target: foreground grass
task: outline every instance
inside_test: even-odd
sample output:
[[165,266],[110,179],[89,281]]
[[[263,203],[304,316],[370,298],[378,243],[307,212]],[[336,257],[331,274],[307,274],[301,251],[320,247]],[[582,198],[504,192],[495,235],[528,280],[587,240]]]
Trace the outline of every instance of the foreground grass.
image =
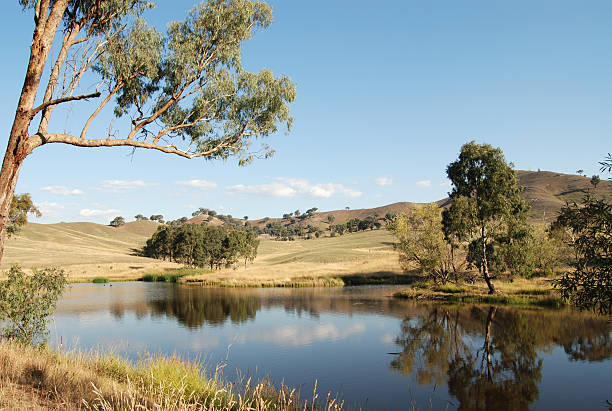
[[310,409],[341,410],[344,404],[328,396],[319,401],[315,392],[312,400],[302,402],[297,392],[284,386],[277,389],[267,380],[254,382],[249,380],[232,383],[224,382],[219,367],[209,375],[200,363],[187,362],[175,357],[149,356],[133,363],[112,355],[72,353],[65,354],[49,350],[27,347],[8,341],[0,341],[0,409],[39,409],[134,410],[303,410]]
[[497,304],[512,305],[527,305],[551,307],[557,308],[566,305],[553,288],[549,278],[533,278],[531,279],[518,279],[512,282],[504,281],[495,281],[496,294],[488,294],[488,288],[484,282],[478,282],[474,284],[464,284],[460,285],[450,284],[438,286],[428,282],[415,282],[411,288],[395,293],[394,297],[398,298],[452,302]]

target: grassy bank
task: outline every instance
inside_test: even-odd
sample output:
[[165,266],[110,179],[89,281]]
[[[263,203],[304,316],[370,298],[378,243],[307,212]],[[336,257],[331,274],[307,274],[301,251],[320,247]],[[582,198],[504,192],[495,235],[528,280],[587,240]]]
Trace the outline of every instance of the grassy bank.
[[[268,380],[256,381],[249,380],[230,383],[223,380],[218,366],[214,373],[208,373],[199,363],[182,361],[176,357],[146,357],[133,364],[117,356],[96,354],[64,353],[22,346],[6,341],[0,341],[0,409],[58,409],[127,410],[292,410],[311,409],[312,401],[301,401],[297,392],[284,386],[277,390]],[[343,404],[332,399],[328,396],[317,401],[318,409],[333,410],[342,409]]]
[[497,293],[488,295],[488,288],[484,282],[478,282],[474,284],[466,284],[458,285],[450,284],[439,286],[426,282],[416,282],[411,288],[395,293],[394,297],[407,299],[441,301],[461,303],[478,303],[512,305],[526,305],[552,307],[560,307],[566,305],[552,287],[551,279],[545,278],[534,278],[530,279],[518,279],[512,282],[504,281],[495,282]]

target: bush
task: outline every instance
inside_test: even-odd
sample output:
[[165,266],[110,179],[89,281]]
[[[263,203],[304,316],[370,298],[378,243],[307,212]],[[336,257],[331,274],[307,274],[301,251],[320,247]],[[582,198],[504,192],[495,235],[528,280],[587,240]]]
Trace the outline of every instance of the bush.
[[47,326],[47,318],[54,310],[58,299],[63,292],[67,283],[66,273],[60,268],[45,268],[40,270],[34,269],[31,275],[27,275],[19,266],[13,265],[7,273],[8,279],[0,283],[0,322],[5,323],[0,332],[0,337],[14,339],[25,344],[35,344],[44,342],[48,333]]
[[563,207],[552,228],[566,229],[568,241],[575,251],[575,256],[572,264],[574,270],[563,275],[553,284],[560,291],[563,298],[579,308],[590,310],[604,314],[612,314],[612,205],[604,200],[587,195],[581,204],[568,204]]
[[108,283],[109,281],[109,279],[104,277],[97,277],[92,280],[93,283]]

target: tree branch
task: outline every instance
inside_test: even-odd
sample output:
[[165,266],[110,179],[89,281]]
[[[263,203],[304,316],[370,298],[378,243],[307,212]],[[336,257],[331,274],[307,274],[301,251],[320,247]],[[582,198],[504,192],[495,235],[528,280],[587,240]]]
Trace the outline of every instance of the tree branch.
[[57,99],[46,102],[36,108],[32,109],[30,113],[31,117],[33,117],[39,112],[50,106],[51,106],[66,102],[78,100],[87,100],[85,99],[100,97],[102,93],[98,92],[89,94],[76,96],[70,96]]

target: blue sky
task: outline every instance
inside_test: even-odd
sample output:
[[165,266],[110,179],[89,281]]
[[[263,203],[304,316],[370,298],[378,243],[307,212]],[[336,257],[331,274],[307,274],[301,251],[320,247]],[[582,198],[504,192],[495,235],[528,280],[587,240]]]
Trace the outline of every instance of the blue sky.
[[[583,168],[588,175],[598,173],[597,161],[612,150],[612,1],[365,1],[351,0],[304,1],[272,0],[275,22],[243,46],[243,65],[252,72],[266,67],[279,74],[287,74],[297,85],[298,96],[291,108],[295,121],[292,131],[271,136],[267,141],[276,151],[274,158],[238,168],[237,161],[217,162],[184,159],[152,151],[115,148],[86,149],[52,144],[37,149],[24,161],[16,193],[29,192],[45,215],[36,222],[87,221],[106,223],[118,214],[129,220],[136,214],[161,214],[170,219],[189,216],[194,209],[205,207],[238,217],[257,218],[316,207],[322,210],[373,207],[399,201],[427,202],[443,198],[449,190],[445,176],[445,166],[456,158],[461,145],[471,139],[500,147],[517,169],[548,170],[571,173]],[[0,127],[5,130],[0,144],[5,147],[23,78],[33,25],[31,14],[22,12],[16,0],[1,3],[3,53]],[[147,16],[162,29],[167,21],[181,19],[194,4],[192,0],[158,1],[158,7]],[[79,103],[57,110],[53,125],[59,131],[78,127]],[[101,124],[93,132],[104,133],[109,124]]]

